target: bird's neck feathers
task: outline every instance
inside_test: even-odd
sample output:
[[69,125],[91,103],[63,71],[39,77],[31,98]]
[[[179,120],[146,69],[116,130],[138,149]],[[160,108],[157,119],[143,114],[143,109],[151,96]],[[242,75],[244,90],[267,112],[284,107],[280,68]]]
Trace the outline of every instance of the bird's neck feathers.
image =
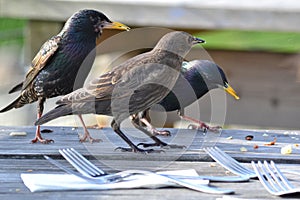
[[59,35],[70,43],[70,42],[83,43],[92,43],[96,45],[96,40],[98,36],[91,28],[85,27],[82,25],[76,24],[76,22],[74,22],[74,20],[69,19],[65,24]]
[[158,51],[156,50],[162,51],[169,52],[167,53],[174,54],[178,57],[183,58],[187,55],[191,48],[191,47],[186,46],[182,41],[182,43],[178,41],[174,41],[166,40],[168,41],[160,40],[153,49],[153,51]]
[[199,98],[205,94],[211,89],[209,85],[209,83],[201,73],[195,68],[191,68],[187,69],[188,68],[182,68],[182,73],[187,81],[188,81],[190,85],[193,89],[194,90],[197,97],[198,98]]

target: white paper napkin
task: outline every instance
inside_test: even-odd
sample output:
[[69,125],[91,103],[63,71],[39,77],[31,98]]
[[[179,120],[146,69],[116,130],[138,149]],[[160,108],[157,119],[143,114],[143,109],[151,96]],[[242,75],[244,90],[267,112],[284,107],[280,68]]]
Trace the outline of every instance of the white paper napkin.
[[[74,175],[66,174],[42,174],[22,173],[21,177],[24,183],[29,189],[32,192],[50,191],[73,190],[99,190],[120,189],[143,188],[149,188],[174,187],[180,186],[168,181],[164,177],[160,177],[153,175],[149,174],[145,175],[136,175],[128,177],[125,181],[113,183],[99,184],[89,182],[81,178]],[[197,172],[193,169],[188,170],[165,171],[157,174],[171,175],[194,176],[198,176]],[[208,181],[204,180],[191,180],[195,184],[208,184]]]

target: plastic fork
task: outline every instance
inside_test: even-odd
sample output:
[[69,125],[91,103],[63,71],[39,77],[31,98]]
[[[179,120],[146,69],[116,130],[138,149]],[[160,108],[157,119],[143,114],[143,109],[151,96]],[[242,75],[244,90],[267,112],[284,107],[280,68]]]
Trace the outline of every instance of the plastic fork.
[[[107,174],[107,173],[100,169],[89,161],[83,156],[74,149],[73,148],[70,148],[66,149],[60,149],[59,151],[66,160],[76,169],[83,175],[90,177],[97,177],[102,176]],[[175,178],[187,179],[192,180],[203,180],[201,179],[217,182],[242,182],[249,181],[249,178],[245,176],[241,176],[237,177],[238,176],[184,176],[168,175]]]
[[[164,178],[168,181],[188,188],[194,190],[207,193],[216,194],[230,194],[234,193],[234,191],[229,189],[223,189],[201,184],[195,184],[191,182],[185,181],[190,178],[188,176],[184,177],[178,178],[172,175],[160,174],[158,174],[153,172],[141,170],[128,170],[117,173],[116,174],[123,176],[124,173],[126,176],[135,175],[140,175],[138,174],[147,175],[151,175]],[[82,175],[87,176],[90,178],[97,178],[98,176],[102,177],[105,172],[101,170],[101,173],[97,173],[95,170],[97,167],[90,162],[75,150],[73,148],[69,149],[63,149],[59,150],[59,151],[66,160],[76,169],[80,172],[82,172]],[[105,176],[109,176],[111,175],[107,175]]]
[[268,192],[274,195],[275,195],[279,196],[289,194],[298,193],[300,192],[300,188],[297,188],[291,184],[278,168],[274,162],[272,161],[271,160],[269,164],[267,161],[262,162],[258,160],[257,165],[253,160],[251,163],[259,179],[259,180]]
[[240,163],[227,154],[217,147],[208,147],[203,150],[208,154],[217,162],[222,166],[231,172],[237,175],[241,176],[245,176],[251,178],[255,178],[257,177],[256,173],[252,170],[245,167]]
[[[204,148],[205,152],[209,154],[212,158],[222,166],[231,172],[237,175],[246,177],[251,178],[257,178],[257,176],[254,170],[244,167],[243,165],[233,158],[227,154],[217,147],[211,147],[207,148]],[[287,173],[291,174],[300,175],[300,171],[297,170],[281,169],[281,171]]]

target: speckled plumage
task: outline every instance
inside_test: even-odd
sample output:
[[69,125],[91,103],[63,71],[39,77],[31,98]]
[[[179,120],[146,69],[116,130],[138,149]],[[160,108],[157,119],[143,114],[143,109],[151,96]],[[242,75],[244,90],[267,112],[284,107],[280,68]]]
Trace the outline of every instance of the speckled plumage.
[[[85,79],[87,76],[91,68],[95,58],[96,39],[101,35],[102,31],[105,27],[110,28],[114,28],[113,23],[102,13],[95,10],[89,10],[87,9],[78,11],[70,17],[59,34],[45,42],[33,60],[30,68],[23,82],[12,89],[11,92],[15,92],[21,90],[20,94],[16,100],[0,111],[0,112],[4,112],[14,108],[18,108],[30,103],[38,101],[38,118],[42,115],[43,109],[43,105],[46,99],[49,98],[67,94],[78,88],[82,87]],[[40,135],[39,141],[45,143],[49,142],[41,139]],[[121,27],[114,27],[117,29],[121,29]],[[124,30],[128,28],[124,26]],[[36,142],[37,140],[32,141]]]
[[83,114],[92,113],[110,115],[114,117],[112,124],[114,131],[122,137],[130,146],[132,151],[141,151],[121,132],[119,128],[122,121],[131,115],[149,108],[154,104],[160,102],[169,92],[169,88],[173,87],[179,74],[180,69],[184,58],[194,44],[204,42],[204,41],[196,38],[187,33],[175,31],[167,34],[161,38],[153,50],[139,55],[128,60],[121,64],[94,80],[86,87],[73,92],[65,96],[58,102],[59,106],[55,109],[47,113],[35,123],[42,124],[55,118],[66,115],[73,114]]

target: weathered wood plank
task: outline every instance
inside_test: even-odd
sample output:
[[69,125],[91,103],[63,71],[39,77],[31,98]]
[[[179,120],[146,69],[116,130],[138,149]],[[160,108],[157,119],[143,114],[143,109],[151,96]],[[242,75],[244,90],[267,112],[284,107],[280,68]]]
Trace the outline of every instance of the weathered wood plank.
[[[300,138],[299,131],[286,131],[270,130],[266,131],[258,130],[223,130],[219,133],[212,133],[202,134],[204,132],[185,129],[169,129],[172,133],[172,137],[159,137],[164,141],[171,144],[185,145],[187,149],[164,149],[165,153],[144,155],[138,154],[120,152],[114,150],[119,146],[127,146],[125,142],[114,133],[111,128],[106,128],[98,130],[94,129],[90,129],[90,133],[96,138],[101,138],[103,142],[91,144],[89,143],[79,143],[77,135],[83,133],[81,128],[75,129],[68,127],[45,127],[53,130],[53,133],[44,134],[44,136],[55,140],[55,143],[47,145],[29,143],[30,139],[34,136],[35,131],[35,127],[2,127],[0,130],[0,157],[40,157],[44,154],[59,156],[58,151],[59,148],[67,148],[72,147],[80,151],[86,155],[92,155],[102,160],[107,160],[110,162],[126,159],[132,161],[149,160],[160,161],[162,164],[177,160],[192,161],[212,161],[201,149],[206,146],[217,146],[227,152],[240,161],[249,161],[259,159],[273,159],[282,162],[300,163],[300,147],[297,146]],[[131,128],[127,128],[123,131],[137,144],[141,142],[150,142],[152,141],[143,134]],[[290,155],[282,155],[280,152],[281,148],[289,144],[293,145],[293,153]],[[16,131],[27,131],[27,136],[9,136],[9,132]],[[265,144],[274,140],[272,139],[277,138],[276,144],[271,146],[265,146]],[[253,135],[255,139],[248,141],[244,138],[248,135]],[[248,152],[241,152],[240,147],[245,147]],[[252,146],[258,145],[257,150]],[[232,137],[232,139],[227,138]]]
[[[0,199],[30,199],[34,198],[53,199],[61,198],[68,199],[84,198],[129,199],[137,198],[158,199],[163,195],[165,199],[183,198],[186,199],[215,199],[223,196],[205,194],[181,188],[148,189],[128,190],[96,191],[83,191],[51,192],[31,193],[22,182],[20,175],[22,173],[63,173],[61,170],[51,164],[41,156],[45,154],[49,155],[71,169],[73,169],[68,163],[59,156],[58,149],[60,148],[71,147],[75,148],[89,159],[97,166],[109,172],[114,172],[127,169],[165,170],[194,169],[201,175],[217,175],[221,176],[232,175],[219,165],[210,161],[209,157],[201,150],[203,142],[212,142],[205,146],[216,145],[232,155],[239,160],[248,162],[253,159],[274,159],[278,163],[299,162],[299,151],[298,146],[294,148],[293,154],[289,155],[281,155],[279,151],[280,147],[289,144],[295,143],[299,138],[299,131],[257,130],[223,130],[220,134],[212,133],[205,134],[191,130],[186,130],[170,129],[172,133],[172,137],[160,137],[165,141],[180,144],[187,144],[187,150],[172,150],[166,149],[165,153],[144,155],[114,151],[114,148],[119,145],[125,145],[123,141],[114,134],[110,128],[105,128],[100,130],[90,129],[91,134],[95,137],[103,139],[103,143],[93,144],[82,144],[78,142],[78,130],[71,127],[44,127],[54,131],[48,134],[43,135],[55,139],[55,143],[47,145],[37,144],[29,144],[29,140],[34,136],[35,127],[0,127]],[[231,197],[251,199],[281,199],[278,197],[270,196],[256,179],[249,182],[243,183],[211,183],[215,186],[234,189],[237,193]],[[128,128],[123,130],[133,138],[134,142],[144,142],[149,140],[133,129]],[[298,170],[299,164],[279,164],[279,168]],[[8,136],[11,131],[23,131],[27,132],[27,136]],[[273,146],[265,146],[263,145],[276,137],[278,142]],[[295,176],[289,176],[295,185],[300,185]],[[246,135],[253,135],[255,138],[251,141],[244,140]],[[249,151],[241,153],[239,149],[242,146],[246,147]],[[256,149],[252,148],[253,144],[258,144],[260,148]],[[296,199],[300,196],[293,196],[289,199]],[[251,164],[247,163],[246,166],[251,168]],[[232,139],[227,138],[232,135]]]
[[[62,173],[62,171],[51,165],[48,161],[40,159],[0,159],[0,165],[5,167],[0,172],[0,199],[6,199],[10,198],[17,199],[25,199],[40,198],[47,199],[62,198],[66,199],[93,198],[105,197],[107,199],[130,199],[137,198],[158,199],[163,195],[165,199],[172,199],[176,198],[189,199],[215,199],[222,196],[220,195],[211,195],[180,188],[174,189],[175,188],[155,189],[157,190],[149,189],[127,190],[99,191],[80,191],[52,192],[30,193],[29,191],[22,182],[20,178],[20,173]],[[224,188],[230,188],[235,190],[236,194],[232,196],[236,198],[257,199],[280,199],[280,197],[273,197],[268,194],[257,180],[251,180],[250,182],[240,183],[212,183],[212,185]],[[228,175],[220,165],[212,166],[210,162],[177,162],[179,161],[170,163],[170,165],[164,168],[164,170],[181,169],[188,169],[192,168],[196,169],[199,174],[208,175]],[[280,168],[297,169],[298,165],[279,165]],[[119,165],[126,164],[127,160],[119,161]],[[293,184],[299,184],[300,182],[294,179]],[[296,196],[289,199],[296,199],[300,196]],[[60,161],[67,166],[66,161]],[[26,171],[33,168],[32,172]],[[98,166],[103,167],[93,161]],[[250,164],[246,164],[249,168]],[[139,168],[140,166],[135,167]]]

